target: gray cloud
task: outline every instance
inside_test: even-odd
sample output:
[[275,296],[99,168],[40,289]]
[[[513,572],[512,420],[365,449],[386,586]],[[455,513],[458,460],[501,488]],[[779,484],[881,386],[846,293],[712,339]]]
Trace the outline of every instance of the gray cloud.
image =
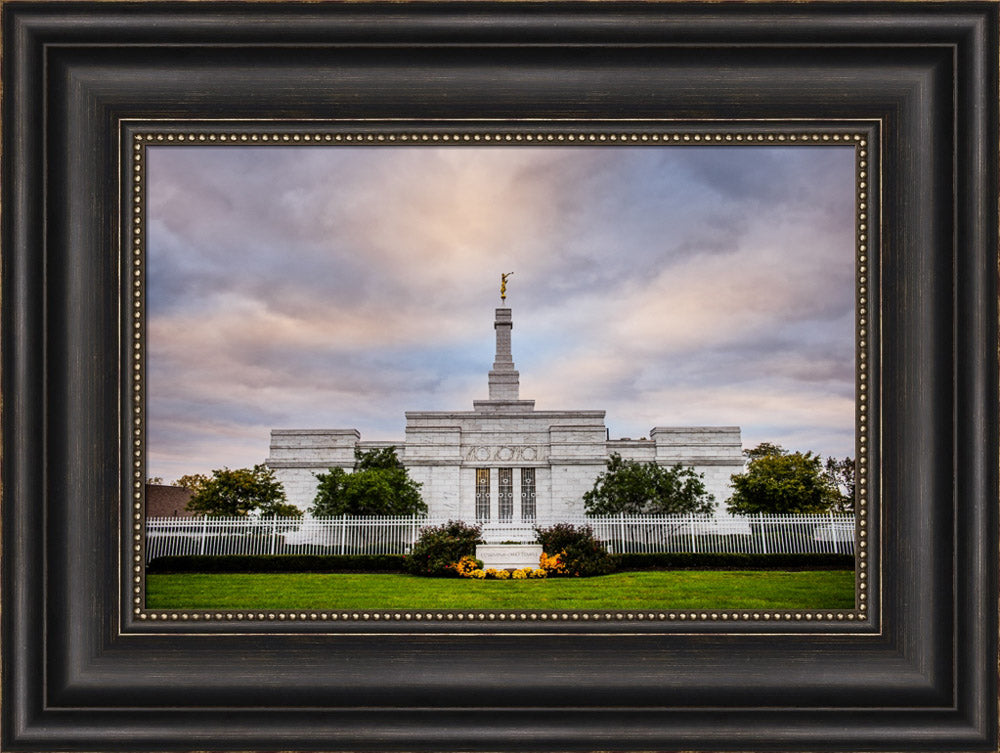
[[273,426],[356,426],[369,438],[401,437],[404,409],[469,408],[472,397],[484,397],[492,350],[492,315],[499,272],[514,270],[509,302],[515,309],[514,348],[524,396],[537,398],[539,407],[606,408],[610,425],[638,435],[637,425],[694,421],[742,424],[745,438],[759,437],[842,455],[853,447],[853,155],[848,147],[652,147],[648,148],[291,148],[153,147],[149,159],[149,472],[164,475],[258,462],[267,454],[267,430]]

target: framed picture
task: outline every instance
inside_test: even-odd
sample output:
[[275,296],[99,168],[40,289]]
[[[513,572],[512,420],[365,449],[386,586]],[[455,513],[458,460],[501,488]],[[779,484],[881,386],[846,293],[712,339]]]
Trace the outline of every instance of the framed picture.
[[[864,532],[856,543],[852,470],[858,442],[856,392],[867,393],[867,351],[856,370],[856,347],[871,341],[867,281],[871,218],[880,211],[868,188],[878,175],[869,162],[878,137],[869,127],[771,122],[766,132],[724,122],[692,132],[665,122],[533,125],[528,131],[475,125],[422,128],[311,123],[309,130],[253,123],[219,132],[212,123],[155,121],[125,125],[127,196],[135,218],[122,242],[134,249],[126,276],[146,285],[132,325],[141,363],[134,388],[145,396],[145,436],[146,536],[132,547],[150,577],[133,581],[138,620],[163,620],[165,609],[236,610],[238,619],[258,620],[311,605],[320,620],[343,620],[356,610],[449,609],[474,622],[479,612],[515,605],[518,619],[537,619],[546,610],[583,609],[591,621],[606,612],[656,611],[658,620],[690,619],[682,607],[720,609],[727,620],[775,619],[850,622],[867,615],[871,522],[866,484],[862,484]],[[743,474],[746,448],[777,444],[779,460],[755,460],[753,479],[792,469],[810,490],[791,505],[750,492],[730,501],[732,474]],[[523,583],[466,585],[399,577],[403,573]],[[238,500],[227,492],[238,478],[269,480]],[[668,573],[653,567],[704,567],[713,561],[731,568],[713,573]],[[445,530],[470,537],[462,551],[433,537]],[[546,575],[609,576],[577,585],[550,582]],[[260,576],[263,569],[294,564],[310,574]],[[244,574],[176,572],[224,566]],[[330,576],[341,565],[377,571]],[[157,509],[167,494],[191,504]],[[659,490],[637,502],[633,484]]]
[[[997,750],[997,138],[998,6],[994,3],[641,4],[453,3],[391,4],[10,2],[3,6],[3,595],[3,746],[10,750],[516,750]],[[221,203],[236,187],[232,168],[205,156],[268,148],[316,155],[334,149],[470,150],[488,144],[503,149],[564,149],[584,175],[594,175],[582,156],[613,148],[649,159],[667,149],[839,149],[849,154],[853,376],[857,495],[853,608],[683,609],[210,608],[158,608],[147,603],[145,494],[156,381],[146,379],[158,303],[170,301],[151,255],[150,169],[219,181]],[[516,475],[486,445],[469,448],[486,509],[503,517],[503,489],[544,475]],[[500,306],[489,403],[519,402],[506,360]],[[819,269],[784,283],[802,289],[840,273]],[[172,301],[196,314],[189,275]],[[246,185],[259,212],[268,211],[270,187]],[[220,246],[254,242],[230,226],[214,241]],[[538,458],[538,448],[509,447],[526,469]],[[211,204],[191,198],[187,218],[212,213]],[[723,158],[719,180],[732,181],[740,172]],[[403,211],[387,197],[381,210],[390,219]],[[486,484],[493,464],[499,497]]]

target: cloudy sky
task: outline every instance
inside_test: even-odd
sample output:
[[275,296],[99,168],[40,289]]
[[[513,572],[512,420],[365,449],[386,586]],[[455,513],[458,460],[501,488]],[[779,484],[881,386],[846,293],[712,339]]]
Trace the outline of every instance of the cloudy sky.
[[170,481],[182,474],[255,464],[267,458],[270,428],[358,428],[364,439],[403,439],[405,410],[471,410],[473,399],[485,398],[494,345],[493,318],[500,272],[513,271],[506,302],[514,310],[513,351],[524,399],[535,399],[537,409],[605,409],[612,437],[641,437],[655,425],[740,425],[745,448],[763,441],[840,456],[854,455],[853,230],[853,150],[844,146],[504,147],[258,147],[154,146],[148,157],[148,473]]

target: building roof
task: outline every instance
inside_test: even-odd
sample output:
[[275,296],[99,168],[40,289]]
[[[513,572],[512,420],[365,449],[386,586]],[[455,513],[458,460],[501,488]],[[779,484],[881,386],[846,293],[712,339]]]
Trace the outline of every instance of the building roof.
[[193,517],[193,513],[185,509],[188,501],[192,495],[192,491],[186,488],[172,485],[152,484],[147,484],[145,488],[146,492],[146,514],[147,518],[168,517]]

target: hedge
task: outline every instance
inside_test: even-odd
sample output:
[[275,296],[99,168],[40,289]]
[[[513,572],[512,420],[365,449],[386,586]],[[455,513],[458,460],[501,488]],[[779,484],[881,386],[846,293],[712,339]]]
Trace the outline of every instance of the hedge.
[[[189,555],[159,557],[150,562],[146,570],[150,573],[219,573],[232,572],[255,573],[304,572],[403,573],[405,559],[404,555]],[[781,554],[705,553],[634,553],[614,556],[619,571],[700,569],[707,570],[789,570],[850,570],[854,568],[853,555],[825,553]]]
[[236,573],[319,572],[387,573],[403,572],[405,555],[384,554],[380,555],[208,555],[164,556],[153,559],[147,566],[147,573]]
[[627,553],[616,556],[619,564],[618,569],[623,571],[646,570],[698,569],[713,570],[785,570],[789,569],[812,570],[854,570],[854,556],[847,554],[822,553],[761,554],[757,553]]

